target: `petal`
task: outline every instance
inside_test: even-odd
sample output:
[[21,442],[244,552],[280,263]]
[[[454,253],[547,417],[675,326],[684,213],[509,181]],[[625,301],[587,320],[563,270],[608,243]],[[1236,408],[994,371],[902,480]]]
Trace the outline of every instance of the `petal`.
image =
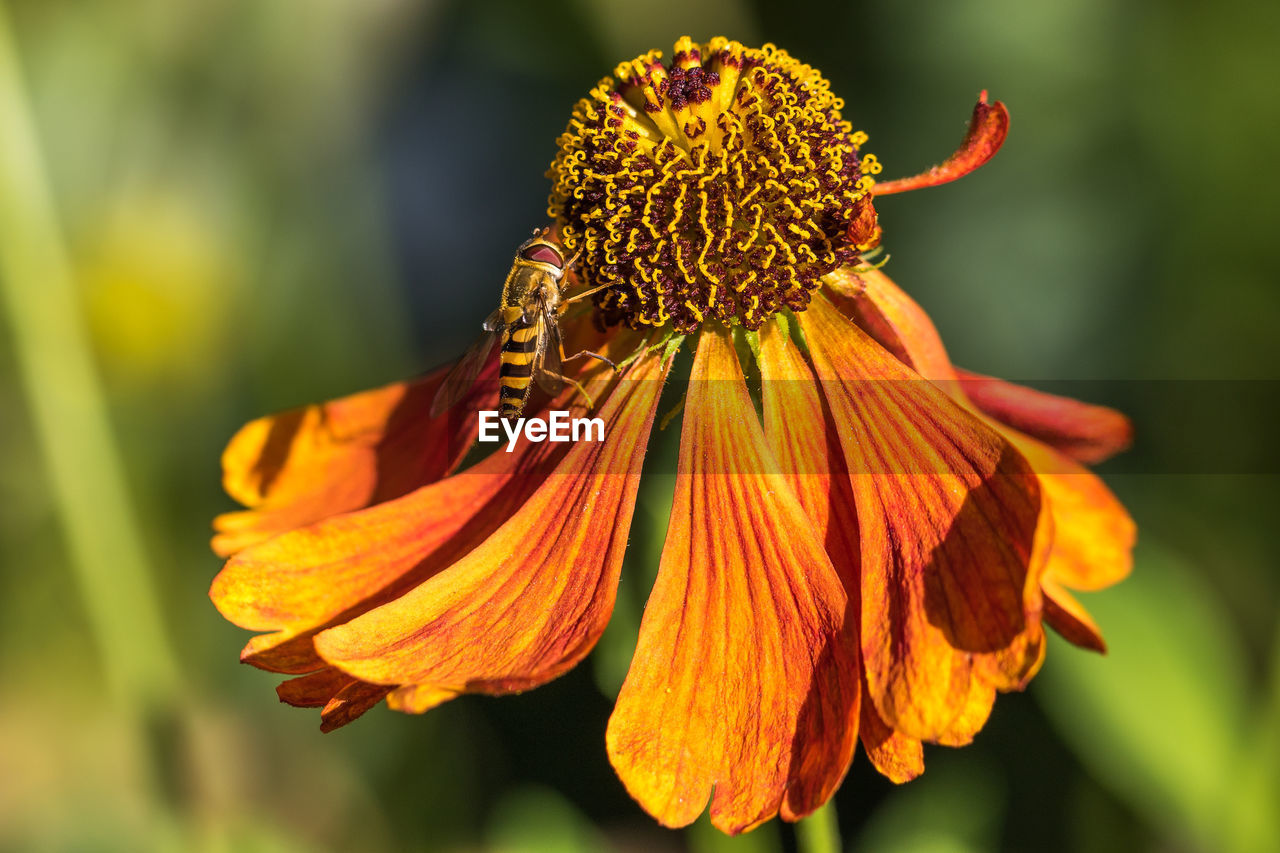
[[387,695],[389,688],[384,686],[355,681],[343,689],[328,702],[321,711],[321,731],[327,733],[348,724],[375,706]]
[[921,376],[943,386],[951,394],[954,390],[955,373],[937,330],[928,314],[886,275],[878,270],[855,271],[845,266],[824,278],[836,306],[885,349]]
[[712,794],[711,822],[728,833],[742,832],[778,813],[791,821],[814,810],[829,797],[847,768],[856,740],[857,671],[855,650],[844,627],[846,596],[821,543],[770,455],[727,333],[703,328],[687,397],[674,503],[656,582],[646,606],[635,655],[609,724],[606,738],[610,759],[630,794],[665,826],[682,826],[694,821]]
[[1132,440],[1132,425],[1126,416],[1112,409],[1042,392],[953,367],[932,321],[920,306],[879,270],[857,272],[843,267],[824,278],[838,307],[884,347],[923,376],[942,385],[953,397],[973,406],[1001,422],[1022,431],[1084,463],[1097,463],[1128,447]]
[[324,665],[312,649],[308,633],[339,618],[382,604],[452,564],[482,542],[530,497],[546,477],[560,445],[522,442],[515,453],[496,452],[467,471],[424,487],[401,498],[342,515],[276,537],[236,554],[214,579],[209,595],[224,617],[243,628],[277,633],[254,639],[241,659],[274,671],[306,672]]
[[1133,437],[1132,424],[1126,416],[1113,409],[1051,394],[979,374],[956,370],[963,391],[976,406],[995,419],[1043,442],[1078,461],[1088,464],[1098,463],[1129,447]]
[[[901,784],[915,779],[924,772],[923,746],[921,741],[894,730],[880,717],[873,702],[863,701],[861,705],[861,724],[860,731],[861,741],[870,761],[877,771],[896,784]],[[864,676],[863,689],[865,695],[867,689]]]
[[[468,470],[373,507],[333,517],[244,550],[231,559],[215,579],[209,595],[225,618],[244,628],[277,632],[253,638],[240,656],[244,662],[277,672],[306,673],[325,665],[314,651],[311,634],[328,624],[346,620],[390,600],[455,562],[497,530],[539,487],[567,451],[565,444],[521,440],[510,453],[501,448]],[[594,361],[577,375],[596,399],[607,392],[615,374]],[[570,386],[533,415],[545,415],[548,410],[570,410],[574,416],[587,413],[576,389]],[[633,352],[639,339],[632,333],[618,334],[602,349],[617,360]],[[466,415],[474,423],[474,412]]]
[[1006,107],[999,101],[989,105],[987,90],[982,90],[972,115],[966,135],[960,146],[947,160],[925,172],[912,177],[876,183],[872,192],[877,196],[881,196],[948,183],[971,173],[989,161],[998,151],[1007,137],[1010,121],[1010,117]]
[[[224,514],[215,519],[214,551],[224,557],[272,536],[336,514],[393,498],[445,476],[457,466],[475,438],[476,419],[461,415],[462,407],[433,419],[427,413],[448,368],[444,368],[420,379],[258,419],[243,426],[230,441],[222,457],[224,487],[228,494],[251,510]],[[476,395],[493,393],[492,381],[476,383]],[[496,360],[488,373],[495,374]]]
[[1051,578],[1047,577],[1042,580],[1042,588],[1044,595],[1044,617],[1046,622],[1065,639],[1077,646],[1102,653],[1106,653],[1106,645],[1099,628],[1087,612],[1071,594]]
[[1128,575],[1132,566],[1132,552],[1136,539],[1136,526],[1124,507],[1100,478],[1063,454],[1012,429],[1002,428],[1001,432],[1016,446],[1040,477],[1042,492],[1054,519],[1054,539],[1044,577],[1077,590],[1097,590],[1113,585]]
[[1032,563],[1040,501],[1036,477],[1015,449],[934,386],[906,368],[819,295],[799,318],[850,469],[861,540],[862,580],[862,649],[871,696],[885,722],[908,735],[927,740],[945,739],[969,703],[972,679],[979,676],[1004,689],[1019,687],[1039,659],[1039,649],[1027,639],[1039,635],[1039,567]]
[[[1119,581],[1128,574],[1137,529],[1126,511],[1101,479],[1058,450],[1008,427],[992,424],[1003,436],[1010,440],[1041,478],[1045,506],[1053,512],[1055,533],[1047,572],[1066,585],[1077,589],[1099,589]],[[826,278],[839,308],[900,360],[940,386],[959,403],[973,411],[1000,417],[1002,412],[978,407],[969,395],[977,384],[980,395],[996,387],[997,380],[969,381],[965,378],[977,376],[953,368],[932,322],[916,302],[879,271],[856,274],[843,269]],[[1091,412],[1095,424],[1128,420],[1112,410],[1054,396],[1052,405],[1059,411]],[[1098,439],[1106,430],[1096,430],[1092,435]],[[1091,446],[1100,447],[1106,442],[1098,441]]]
[[282,701],[295,707],[323,707],[341,691],[355,682],[351,677],[333,668],[329,667],[306,675],[286,680],[277,686],[277,694]]
[[393,686],[414,685],[438,696],[438,691],[504,693],[532,688],[567,671],[593,647],[611,612],[647,439],[666,368],[658,355],[649,354],[633,363],[598,415],[605,423],[605,440],[574,443],[552,472],[516,513],[462,559],[388,603],[316,636],[316,649],[325,660],[362,681]]

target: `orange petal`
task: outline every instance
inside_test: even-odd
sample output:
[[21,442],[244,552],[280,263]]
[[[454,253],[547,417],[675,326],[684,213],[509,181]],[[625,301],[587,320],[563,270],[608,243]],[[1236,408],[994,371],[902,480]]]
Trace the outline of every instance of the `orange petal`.
[[[863,701],[861,705],[861,724],[860,731],[861,741],[870,761],[877,771],[896,784],[901,784],[915,779],[924,772],[923,747],[921,741],[896,731],[883,721],[876,710],[873,702]],[[863,681],[864,695],[867,690],[864,676]]]
[[341,691],[355,682],[351,677],[330,666],[316,672],[286,680],[277,686],[277,694],[281,701],[296,707],[323,707]]
[[[970,681],[970,689],[961,711],[951,722],[947,731],[935,740],[939,745],[955,747],[965,746],[971,743],[976,735],[985,725],[993,709],[996,695],[995,689],[981,678],[975,678]],[[1038,648],[1043,648],[1042,642]]]
[[[446,367],[420,379],[266,417],[248,423],[232,438],[222,457],[224,487],[228,494],[251,510],[224,514],[215,519],[214,551],[224,557],[277,534],[346,511],[394,498],[446,475],[457,466],[475,439],[476,419],[467,413],[480,404],[479,398],[435,419],[427,413],[446,372]],[[494,393],[491,381],[476,383],[475,397]],[[496,359],[488,373],[496,375]]]
[[[329,624],[344,621],[388,601],[453,563],[487,538],[536,491],[568,448],[563,443],[529,443],[522,438],[510,454],[501,448],[468,470],[373,507],[340,515],[276,537],[238,553],[215,578],[209,595],[226,618],[243,628],[277,632],[253,638],[241,654],[242,661],[274,672],[309,673],[325,665],[315,652],[310,635]],[[614,381],[611,369],[590,365],[579,376],[598,400]],[[572,415],[584,415],[578,392],[571,386],[533,414],[545,414],[547,409],[572,409]],[[618,359],[631,353],[638,338],[625,332],[615,337],[604,350]]]
[[925,740],[945,739],[968,704],[976,672],[1002,688],[1018,687],[1036,664],[1039,652],[1026,638],[1039,633],[1039,569],[1032,560],[1039,508],[1037,479],[1015,449],[930,383],[920,380],[819,295],[799,318],[848,462],[861,537],[862,573],[862,649],[871,696],[885,722],[908,735]]
[[380,685],[365,684],[331,667],[327,667],[319,671],[282,682],[277,688],[277,693],[282,701],[296,707],[318,707],[323,709],[321,713],[321,730],[327,732],[348,724],[371,708],[386,695],[388,688]]
[[845,459],[834,427],[825,414],[814,374],[796,345],[776,323],[770,323],[761,329],[759,363],[761,372],[765,435],[776,459],[836,569],[850,599],[848,626],[856,626],[860,579],[860,563],[857,519]]
[[932,321],[923,309],[882,272],[873,270],[857,273],[843,267],[825,278],[837,306],[885,348],[922,376],[939,384],[956,399],[1077,459],[1086,463],[1097,463],[1128,447],[1132,440],[1132,425],[1126,416],[1112,409],[1042,392],[953,367]]
[[236,554],[214,579],[209,595],[223,616],[240,627],[277,633],[254,639],[241,659],[275,671],[306,672],[323,665],[306,634],[337,619],[391,600],[461,558],[491,534],[534,493],[550,471],[549,461],[563,445],[521,443],[513,454],[498,451],[465,472],[427,486],[401,498],[342,515],[276,537]]
[[928,314],[886,275],[878,270],[856,272],[846,267],[837,270],[824,278],[836,306],[885,349],[921,376],[938,384],[954,396],[956,375],[937,330]]
[[872,191],[877,197],[916,189],[941,185],[958,179],[976,170],[989,161],[998,151],[1007,137],[1010,121],[1010,117],[1006,107],[999,101],[988,105],[988,91],[982,90],[972,115],[966,135],[960,146],[947,160],[925,172],[912,177],[876,183]]
[[1088,464],[1100,462],[1129,447],[1133,437],[1132,424],[1126,416],[1113,409],[1051,394],[991,377],[957,369],[957,373],[962,389],[978,408],[997,420],[1037,439],[1078,461]]
[[1136,538],[1136,526],[1124,507],[1100,478],[1056,450],[1011,429],[1002,428],[1001,432],[1014,444],[1040,476],[1042,492],[1054,519],[1054,538],[1044,576],[1071,588],[1083,590],[1097,590],[1113,585],[1128,575],[1132,565],[1132,551]]
[[605,424],[605,441],[574,443],[545,481],[503,525],[456,563],[390,602],[316,636],[316,650],[327,661],[362,681],[392,686],[413,685],[439,696],[439,691],[505,693],[532,688],[569,670],[593,647],[611,613],[648,435],[667,366],[652,353],[635,361],[599,413]]
[[384,686],[355,681],[337,693],[324,707],[321,712],[321,731],[327,733],[348,724],[378,704],[389,693],[389,688]]
[[606,738],[610,759],[630,794],[665,826],[684,826],[695,819],[711,796],[711,823],[727,833],[742,832],[780,812],[784,819],[797,820],[826,801],[846,771],[856,740],[857,675],[855,650],[843,626],[847,596],[805,514],[770,455],[727,333],[703,328],[686,403],[675,498],[656,582],[646,606],[635,655],[609,724]]
[[1099,628],[1087,612],[1073,596],[1051,578],[1047,577],[1042,580],[1042,588],[1044,595],[1044,620],[1065,639],[1077,646],[1102,653],[1106,653],[1106,645]]

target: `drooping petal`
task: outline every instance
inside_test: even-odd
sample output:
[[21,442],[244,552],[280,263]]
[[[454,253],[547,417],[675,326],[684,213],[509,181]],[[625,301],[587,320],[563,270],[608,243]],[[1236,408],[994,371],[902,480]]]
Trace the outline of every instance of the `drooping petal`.
[[[241,661],[275,672],[308,673],[325,666],[314,650],[312,635],[319,629],[350,618],[390,600],[456,561],[485,539],[533,494],[567,450],[565,443],[533,443],[521,437],[510,453],[503,447],[468,470],[370,508],[339,515],[248,548],[230,559],[211,585],[210,597],[227,619],[244,628],[276,632],[253,637],[242,652]],[[613,370],[593,360],[576,374],[593,398],[601,401],[614,380]],[[558,396],[531,410],[530,416],[546,417],[550,410],[569,411],[574,417],[588,414],[578,390],[570,385]],[[640,340],[634,333],[621,333],[600,349],[618,361],[634,351]],[[476,425],[476,411],[464,410],[444,417],[464,417]],[[579,336],[588,324],[576,323]]]
[[604,440],[575,442],[529,499],[496,530],[457,562],[386,604],[315,636],[316,649],[324,660],[365,682],[415,688],[400,695],[397,707],[415,711],[414,696],[464,692],[508,693],[535,687],[569,670],[594,646],[610,615],[631,519],[644,451],[666,368],[659,355],[649,353],[633,363],[598,415],[604,422]]
[[[1098,589],[1113,584],[1128,575],[1136,529],[1131,518],[1103,481],[1062,452],[1007,426],[992,424],[1020,451],[1041,479],[1045,507],[1054,515],[1054,542],[1046,572],[1067,586],[1080,589]],[[838,307],[904,363],[934,382],[960,404],[987,419],[992,414],[975,405],[967,393],[972,387],[964,372],[953,368],[933,324],[920,306],[883,274],[877,271],[855,274],[842,270],[826,279]],[[1097,423],[1119,423],[1105,414],[1113,410],[1056,397],[1058,409],[1080,411],[1100,410],[1090,417]],[[1118,413],[1112,413],[1121,421],[1128,422]],[[1105,429],[1092,434],[1100,438]]]
[[876,197],[944,184],[961,178],[984,165],[997,153],[1007,137],[1010,121],[1008,110],[1000,100],[989,105],[987,90],[982,90],[972,115],[966,135],[959,148],[941,164],[912,177],[876,183],[872,191]]
[[1002,432],[1020,451],[1040,476],[1042,488],[1054,516],[1054,540],[1045,575],[1066,586],[1080,590],[1096,590],[1111,586],[1128,576],[1132,566],[1132,550],[1136,540],[1136,526],[1125,508],[1100,478],[1056,450],[1006,427]]
[[794,820],[824,803],[847,769],[856,740],[854,710],[858,695],[856,653],[844,628],[846,596],[820,540],[770,454],[726,331],[702,330],[686,404],[675,498],[656,582],[645,609],[635,656],[607,728],[609,759],[632,796],[664,825],[682,826],[694,821],[711,796],[711,823],[729,834],[743,831],[777,814]]
[[[901,784],[915,779],[924,772],[923,745],[921,741],[897,731],[884,722],[872,701],[862,701],[861,706],[861,722],[860,733],[861,741],[870,761],[877,771],[896,784]],[[868,691],[863,678],[864,693]]]
[[550,470],[550,462],[563,446],[522,441],[511,454],[499,450],[469,470],[424,487],[401,498],[342,515],[273,538],[236,554],[214,579],[209,595],[224,617],[243,628],[276,633],[253,638],[242,657],[245,662],[280,672],[309,672],[323,665],[313,649],[309,633],[337,619],[384,603],[455,562],[488,537],[535,492]]
[[1126,416],[1114,409],[1048,393],[995,378],[958,369],[956,373],[964,392],[977,407],[998,421],[1031,436],[1080,462],[1094,465],[1130,447],[1133,436],[1132,424]]
[[378,704],[390,690],[385,686],[354,681],[339,692],[321,709],[321,731],[327,733],[345,726]]
[[482,397],[495,391],[496,359],[466,405],[434,419],[427,414],[448,368],[418,379],[254,420],[240,429],[228,445],[222,457],[224,488],[230,496],[251,509],[221,515],[215,521],[214,552],[225,557],[272,536],[333,515],[397,497],[447,475],[457,466],[475,438],[476,420],[461,413],[474,410]]
[[1065,639],[1077,646],[1102,653],[1106,653],[1106,645],[1100,630],[1088,613],[1071,594],[1051,577],[1042,578],[1042,588],[1044,595],[1044,620]]
[[839,433],[851,476],[861,540],[862,570],[862,649],[871,696],[885,722],[913,737],[945,741],[970,703],[973,679],[979,676],[1002,690],[1019,687],[1038,661],[1039,651],[1027,638],[1039,634],[1039,566],[1032,561],[1039,510],[1038,481],[1023,458],[1009,444],[934,386],[904,366],[819,296],[800,317],[816,371]]

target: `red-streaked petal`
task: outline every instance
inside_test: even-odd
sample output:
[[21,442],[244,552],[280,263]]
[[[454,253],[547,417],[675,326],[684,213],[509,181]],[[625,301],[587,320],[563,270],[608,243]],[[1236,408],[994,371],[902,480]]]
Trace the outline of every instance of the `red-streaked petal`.
[[325,660],[362,681],[393,686],[411,685],[433,691],[504,693],[532,688],[569,670],[594,646],[611,612],[647,439],[666,368],[658,355],[650,354],[635,361],[599,413],[605,424],[605,439],[600,442],[582,441],[571,446],[554,471],[503,525],[458,562],[388,603],[315,636],[316,649]]
[[851,475],[861,539],[862,565],[862,649],[872,698],[885,722],[910,736],[928,740],[946,739],[969,702],[972,681],[978,672],[1001,688],[1019,687],[1038,659],[1025,636],[1039,632],[1038,567],[1032,565],[1040,490],[1034,474],[1016,450],[937,388],[906,368],[819,295],[799,318],[838,431]]
[[794,821],[827,800],[847,768],[856,740],[851,710],[858,699],[856,652],[844,642],[845,592],[803,510],[771,458],[726,331],[702,330],[686,404],[675,498],[657,580],[646,607],[635,656],[611,717],[606,738],[611,761],[631,795],[665,826],[682,826],[694,821],[714,791],[710,812],[713,825],[731,834],[743,831],[777,814]]
[[928,314],[886,275],[877,269],[856,273],[848,267],[837,270],[823,279],[832,294],[833,303],[879,344],[922,377],[940,385],[953,396],[955,373],[937,330]]
[[468,471],[437,482],[398,499],[335,517],[277,537],[236,554],[214,579],[209,596],[225,618],[243,628],[277,633],[254,638],[241,657],[246,662],[276,671],[307,672],[323,664],[304,635],[340,617],[385,603],[460,559],[489,536],[534,493],[550,471],[549,460],[563,447],[547,443],[533,444],[522,441],[513,454],[499,450]]
[[1126,416],[1114,409],[1048,393],[995,378],[958,369],[956,373],[964,392],[975,405],[993,418],[1030,436],[1085,464],[1098,463],[1128,448],[1132,442],[1133,432],[1132,424]]
[[983,89],[974,108],[966,135],[960,146],[947,160],[923,173],[911,177],[876,183],[872,191],[878,197],[921,188],[937,186],[959,179],[985,165],[998,151],[1006,139],[1011,119],[1007,109],[1001,101],[989,105],[987,91]]
[[1132,440],[1132,425],[1126,416],[1112,409],[1042,392],[994,378],[958,369],[952,366],[934,325],[923,309],[882,272],[875,270],[856,273],[845,267],[824,278],[838,307],[885,348],[922,376],[939,384],[954,397],[969,402],[998,421],[1023,432],[1086,464],[1099,462],[1127,448]]
[[[214,580],[209,596],[226,618],[244,628],[276,632],[252,638],[240,656],[243,662],[277,672],[307,673],[325,665],[315,653],[311,636],[318,629],[349,618],[390,600],[456,561],[489,536],[533,494],[567,450],[564,444],[526,442],[522,437],[510,454],[503,445],[482,462],[455,476],[430,484],[400,498],[322,521],[305,528],[286,533],[236,554]],[[613,370],[593,362],[579,376],[595,399],[600,400],[613,380]],[[547,409],[568,410],[575,416],[587,414],[576,389],[570,386],[534,414],[545,415]],[[639,341],[635,335],[624,332],[603,348],[617,360],[630,354]],[[474,411],[465,416],[475,423]]]
[[[230,496],[251,509],[221,515],[215,521],[214,552],[224,557],[276,535],[337,514],[403,495],[448,474],[458,465],[476,436],[476,418],[463,415],[463,407],[437,418],[429,418],[428,411],[447,369],[441,369],[423,378],[258,419],[243,426],[228,444],[222,459],[224,488]],[[484,395],[493,396],[493,381],[478,382],[468,406],[477,407]],[[489,381],[496,375],[496,359],[487,372]]]
[[1070,593],[1049,576],[1041,580],[1044,597],[1044,620],[1065,639],[1077,646],[1106,654],[1106,645],[1100,630],[1088,613]]
[[[834,426],[826,415],[812,370],[785,328],[772,321],[760,331],[758,361],[761,372],[764,432],[774,456],[829,557],[848,598],[843,628],[849,650],[850,665],[860,673],[858,618],[860,590],[860,561],[855,503],[844,458]],[[859,675],[857,697],[849,703],[850,729],[857,733],[861,688]],[[891,743],[884,752],[897,751],[898,743]],[[908,760],[906,749],[894,757]]]

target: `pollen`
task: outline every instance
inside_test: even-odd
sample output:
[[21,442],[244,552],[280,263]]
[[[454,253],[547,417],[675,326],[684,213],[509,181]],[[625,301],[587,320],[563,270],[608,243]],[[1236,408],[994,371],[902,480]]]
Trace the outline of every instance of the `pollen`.
[[850,242],[850,235],[866,235],[874,218],[871,189],[880,166],[874,155],[859,152],[867,137],[841,118],[842,103],[819,72],[770,44],[756,50],[720,37],[700,46],[686,37],[677,41],[671,63],[664,64],[659,50],[622,64],[576,104],[548,175],[553,181],[548,213],[557,220],[566,253],[582,253],[577,269],[591,287],[603,287],[593,299],[604,323],[670,328],[688,334],[710,318],[755,330],[779,310],[804,311],[822,276],[857,259],[871,244]]

